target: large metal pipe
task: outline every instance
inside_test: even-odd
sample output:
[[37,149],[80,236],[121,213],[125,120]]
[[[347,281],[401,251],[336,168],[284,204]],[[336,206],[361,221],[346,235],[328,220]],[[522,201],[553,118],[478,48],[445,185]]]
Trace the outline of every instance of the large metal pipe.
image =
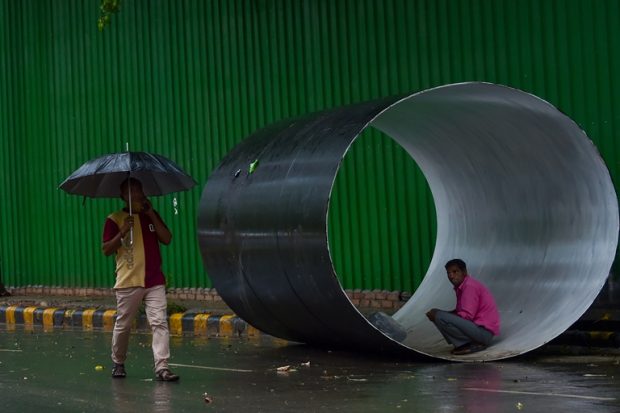
[[[588,309],[605,282],[616,251],[618,236],[618,204],[610,175],[592,142],[575,123],[548,103],[528,93],[502,86],[479,82],[447,85],[407,96],[353,105],[284,121],[256,132],[231,151],[212,174],[204,188],[199,211],[199,241],[206,269],[220,295],[237,314],[256,327],[274,336],[307,343],[386,352],[412,351],[441,359],[494,360],[518,355],[544,344],[563,332]],[[330,194],[342,159],[355,138],[367,127],[376,127],[398,142],[416,161],[428,181],[435,202],[438,226],[434,255],[423,282],[406,305],[392,317],[408,334],[401,342],[392,339],[371,324],[349,301],[336,277],[329,252],[327,222]],[[442,264],[457,256],[467,261],[471,273],[487,285],[496,297],[502,319],[502,333],[486,351],[468,356],[452,356],[445,341],[423,314],[432,307],[452,309],[455,296]]]

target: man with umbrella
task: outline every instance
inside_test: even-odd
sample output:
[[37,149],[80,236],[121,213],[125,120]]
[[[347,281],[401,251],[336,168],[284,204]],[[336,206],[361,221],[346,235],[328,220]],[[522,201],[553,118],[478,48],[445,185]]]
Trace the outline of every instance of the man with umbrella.
[[87,161],[61,184],[60,188],[71,194],[93,197],[120,197],[125,201],[126,207],[107,216],[104,228],[102,251],[107,256],[116,254],[116,281],[114,286],[117,302],[117,315],[112,341],[113,378],[122,378],[127,375],[124,366],[132,322],[142,302],[145,302],[146,314],[153,333],[152,348],[154,356],[156,379],[163,381],[177,381],[179,376],[171,372],[168,366],[169,353],[169,331],[166,312],[165,279],[161,267],[160,243],[169,245],[172,235],[160,216],[153,208],[147,196],[160,195],[189,189],[195,185],[195,181],[173,162],[163,156],[142,152],[126,152],[106,155]]
[[[155,364],[156,379],[164,381],[175,381],[180,378],[168,369],[169,349],[169,332],[166,309],[165,280],[161,267],[161,258],[159,243],[167,245],[171,242],[172,234],[144,194],[140,181],[129,177],[120,187],[121,198],[125,201],[127,207],[108,216],[104,227],[102,251],[107,256],[116,253],[116,282],[114,286],[117,302],[117,316],[113,332],[112,345],[112,358],[114,365],[112,376],[116,378],[122,378],[126,376],[124,364],[126,357],[132,323],[142,302],[144,302],[147,318],[153,333],[152,346]],[[133,215],[128,214],[131,206]]]

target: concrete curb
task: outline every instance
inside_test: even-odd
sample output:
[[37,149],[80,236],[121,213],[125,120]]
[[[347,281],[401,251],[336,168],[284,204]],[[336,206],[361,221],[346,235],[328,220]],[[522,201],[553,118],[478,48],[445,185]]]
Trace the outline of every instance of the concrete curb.
[[[86,309],[80,310],[46,307],[0,306],[0,322],[10,327],[18,324],[27,327],[42,326],[44,330],[63,327],[73,327],[85,330],[95,330],[112,331],[116,317],[116,310],[96,309]],[[168,316],[170,331],[172,335],[190,334],[211,337],[256,337],[268,335],[247,324],[244,320],[233,314],[227,315],[214,315],[193,311],[188,311],[184,313],[175,313]],[[134,330],[149,330],[146,314],[139,314],[134,322]]]
[[[6,306],[0,305],[0,324],[4,323],[10,328],[16,325],[23,325],[27,328],[42,326],[45,331],[55,328],[68,327],[81,328],[86,331],[95,330],[112,331],[116,317],[116,310],[110,309],[71,309],[50,307],[16,306]],[[244,320],[233,314],[225,315],[214,315],[194,310],[190,310],[183,313],[174,313],[167,316],[171,335],[181,335],[188,334],[207,337],[246,337],[250,338],[267,337],[277,340],[281,340],[264,333],[248,324]],[[585,331],[574,327],[552,340],[550,344],[563,344],[590,347],[620,347],[620,331]],[[134,331],[150,331],[145,314],[139,314],[134,321]],[[609,321],[618,319],[608,315],[601,320]],[[600,327],[609,327],[609,325],[600,325]]]
[[613,331],[594,331],[572,330],[567,330],[549,343],[553,344],[566,345],[571,345],[583,347],[609,347],[620,348],[620,333]]

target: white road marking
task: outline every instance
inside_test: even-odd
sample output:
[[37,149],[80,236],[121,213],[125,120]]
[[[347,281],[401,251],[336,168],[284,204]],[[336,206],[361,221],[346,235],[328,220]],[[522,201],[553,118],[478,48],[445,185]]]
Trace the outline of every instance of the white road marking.
[[513,394],[526,395],[554,396],[557,397],[573,398],[590,400],[605,401],[613,401],[617,399],[615,398],[577,395],[554,393],[528,392],[519,391],[501,390],[497,390],[481,388],[464,388],[464,390],[476,391]]
[[169,363],[169,366],[178,367],[184,367],[201,369],[214,370],[222,371],[243,372],[253,372],[253,370],[234,369],[228,368],[215,367],[205,366],[190,365],[182,364]]

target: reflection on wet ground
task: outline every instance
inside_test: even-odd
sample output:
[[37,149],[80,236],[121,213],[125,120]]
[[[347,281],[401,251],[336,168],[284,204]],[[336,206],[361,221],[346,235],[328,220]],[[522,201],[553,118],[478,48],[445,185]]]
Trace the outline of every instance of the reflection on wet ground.
[[278,412],[352,411],[365,412],[402,411],[438,412],[545,412],[564,411],[593,412],[620,412],[620,353],[609,356],[532,355],[505,362],[481,363],[414,362],[317,349],[265,339],[210,339],[195,337],[173,337],[171,342],[173,370],[182,376],[179,383],[162,383],[153,380],[149,334],[133,334],[127,364],[128,378],[119,380],[110,379],[109,333],[62,330],[47,332],[0,326],[0,388],[2,412],[37,412],[41,411],[76,412],[147,412],[217,411]]

